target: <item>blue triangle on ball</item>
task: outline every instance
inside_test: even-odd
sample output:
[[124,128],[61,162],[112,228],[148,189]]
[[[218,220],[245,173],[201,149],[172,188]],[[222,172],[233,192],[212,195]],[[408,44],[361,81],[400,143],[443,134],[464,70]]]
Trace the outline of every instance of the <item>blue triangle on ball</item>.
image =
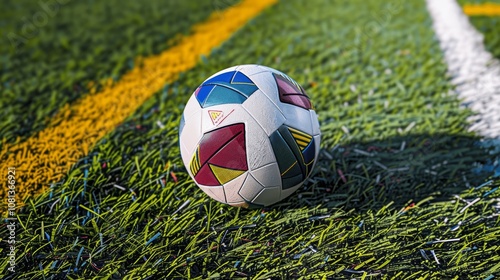
[[235,73],[235,71],[231,71],[229,72],[223,73],[212,78],[204,82],[204,85],[221,82],[230,83]]
[[240,72],[236,72],[232,80],[232,83],[246,83],[253,84],[253,82],[244,74]]

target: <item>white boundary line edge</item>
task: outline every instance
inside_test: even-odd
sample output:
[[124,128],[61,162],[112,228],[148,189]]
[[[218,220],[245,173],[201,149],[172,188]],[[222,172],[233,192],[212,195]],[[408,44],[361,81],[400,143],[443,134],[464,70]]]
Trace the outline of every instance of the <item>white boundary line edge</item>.
[[474,131],[486,138],[500,138],[500,61],[494,58],[485,48],[483,42],[483,36],[470,24],[469,20],[455,0],[425,0],[433,22],[433,27],[448,66],[448,71],[451,75],[455,90],[464,105],[476,113],[470,120],[471,125],[469,130]]

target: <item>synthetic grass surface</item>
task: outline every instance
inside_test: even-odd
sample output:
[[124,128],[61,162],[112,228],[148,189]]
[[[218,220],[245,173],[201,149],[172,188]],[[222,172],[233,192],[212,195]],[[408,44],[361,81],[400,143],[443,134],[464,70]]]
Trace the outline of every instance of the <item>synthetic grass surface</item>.
[[[470,21],[477,30],[481,32],[484,36],[484,43],[488,51],[490,51],[495,57],[500,59],[500,15],[496,16],[470,16]],[[459,2],[462,6],[466,4],[475,4],[494,3],[500,5],[500,1],[496,0],[460,0]]]
[[[193,26],[193,32],[188,36],[184,36],[172,47],[156,55],[137,60],[137,66],[122,76],[119,81],[107,80],[99,91],[85,96],[70,106],[66,104],[44,129],[20,143],[12,144],[6,143],[0,154],[0,169],[9,169],[14,163],[20,174],[16,178],[16,189],[17,199],[24,201],[27,197],[34,196],[42,191],[46,191],[51,183],[59,182],[63,177],[78,160],[87,155],[96,142],[122,124],[124,120],[140,107],[144,102],[158,91],[165,89],[164,85],[178,79],[180,73],[187,71],[197,66],[201,56],[209,55],[212,50],[227,40],[240,28],[270,5],[275,4],[275,0],[254,0],[243,2],[210,16],[207,20]],[[0,196],[8,190],[0,189]]]
[[476,28],[479,31],[484,35],[484,42],[487,50],[491,52],[495,57],[500,59],[500,16],[496,17],[475,16],[470,18],[471,22]]
[[101,82],[108,78],[119,79],[122,74],[132,68],[137,57],[155,54],[172,45],[177,37],[188,32],[193,24],[205,19],[213,12],[223,9],[237,1],[235,0],[213,1],[209,0],[193,1],[149,1],[145,3],[132,1],[61,1],[49,0],[45,1],[24,0],[20,1],[6,1],[0,14],[0,33],[2,40],[0,46],[0,59],[2,66],[0,73],[0,108],[0,149],[3,141],[12,142],[18,137],[24,139],[45,126],[62,105],[74,101],[89,91],[91,85],[98,89]]
[[[375,276],[399,279],[423,277],[448,278],[484,278],[499,271],[499,180],[492,181],[479,188],[488,174],[477,171],[490,168],[492,155],[477,144],[478,138],[465,131],[468,112],[459,108],[459,101],[452,95],[441,53],[433,35],[423,2],[359,0],[335,1],[335,9],[331,1],[315,2],[294,0],[280,3],[259,17],[185,75],[149,100],[128,121],[102,140],[89,155],[78,163],[63,182],[52,186],[51,191],[33,199],[19,213],[20,228],[16,236],[19,242],[17,278],[39,279],[66,275],[74,279],[98,276],[127,277],[131,279],[214,278],[318,278],[322,277],[345,278]],[[275,206],[264,209],[248,210],[229,207],[209,199],[189,178],[179,156],[177,129],[183,107],[192,92],[206,77],[223,68],[242,63],[259,63],[279,69],[289,74],[305,87],[315,103],[322,127],[323,137],[320,161],[310,181],[294,195]],[[1,268],[4,272],[7,264],[3,261]],[[4,226],[0,235],[5,236]]]

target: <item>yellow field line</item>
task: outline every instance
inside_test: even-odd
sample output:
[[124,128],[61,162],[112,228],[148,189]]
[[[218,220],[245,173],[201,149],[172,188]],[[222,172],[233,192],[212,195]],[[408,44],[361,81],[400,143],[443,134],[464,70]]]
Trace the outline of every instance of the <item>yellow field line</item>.
[[[239,3],[222,11],[215,13],[206,21],[193,27],[192,34],[181,38],[178,44],[157,55],[145,58],[135,64],[138,65],[114,84],[110,78],[100,92],[89,94],[72,105],[66,105],[45,129],[23,142],[14,144],[5,144],[0,153],[0,170],[6,174],[1,178],[6,178],[7,169],[11,166],[16,168],[16,195],[18,206],[29,196],[43,191],[52,183],[59,182],[76,161],[89,153],[95,143],[122,123],[125,118],[130,115],[144,102],[156,92],[162,89],[164,85],[177,79],[179,73],[189,70],[197,64],[201,55],[208,55],[213,48],[218,46],[229,38],[235,32],[263,10],[279,0],[244,0]],[[7,197],[7,188],[0,188],[0,197]],[[2,214],[7,206],[2,209]]]
[[463,9],[464,13],[470,16],[500,16],[500,4],[492,3],[485,3],[481,4],[464,4]]

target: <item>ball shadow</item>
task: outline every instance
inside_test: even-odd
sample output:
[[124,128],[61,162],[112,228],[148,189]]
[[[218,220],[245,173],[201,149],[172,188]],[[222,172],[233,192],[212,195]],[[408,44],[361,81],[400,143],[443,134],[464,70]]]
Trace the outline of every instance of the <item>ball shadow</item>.
[[457,194],[468,188],[482,183],[491,174],[485,170],[491,169],[493,159],[500,153],[481,144],[479,138],[444,134],[436,135],[423,134],[397,137],[378,141],[352,143],[338,145],[331,149],[322,149],[315,168],[310,178],[296,193],[272,207],[285,209],[308,207],[336,208],[364,210],[377,209],[392,202],[393,207],[404,207],[428,197],[432,195],[434,201],[448,200],[453,194]]

